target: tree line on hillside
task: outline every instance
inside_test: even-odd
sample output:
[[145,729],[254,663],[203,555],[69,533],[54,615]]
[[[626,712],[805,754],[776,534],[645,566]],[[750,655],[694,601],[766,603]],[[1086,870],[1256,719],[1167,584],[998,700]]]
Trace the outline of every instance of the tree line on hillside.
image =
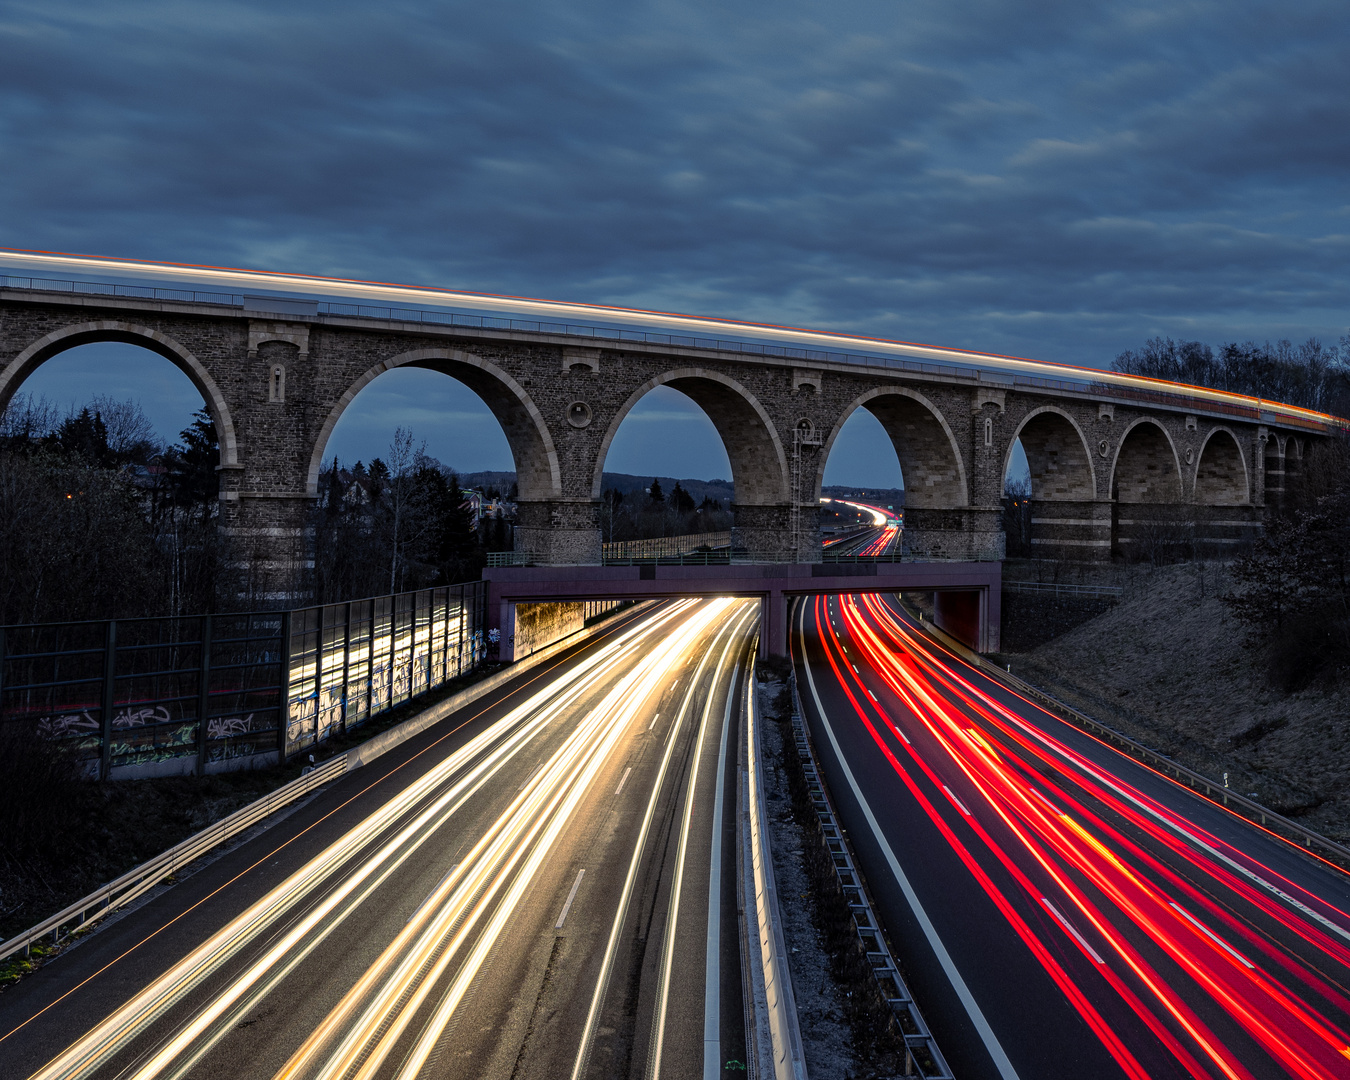
[[1350,415],[1350,334],[1334,346],[1325,346],[1314,337],[1295,347],[1288,339],[1274,343],[1232,342],[1220,346],[1217,351],[1203,342],[1156,337],[1149,339],[1141,349],[1121,351],[1111,367],[1115,371],[1244,394],[1343,416]]
[[625,493],[613,487],[603,490],[600,510],[602,538],[604,542],[624,541],[725,531],[732,527],[733,512],[720,501],[707,496],[698,504],[677,480],[668,495],[664,492],[658,479],[654,478],[646,491]]

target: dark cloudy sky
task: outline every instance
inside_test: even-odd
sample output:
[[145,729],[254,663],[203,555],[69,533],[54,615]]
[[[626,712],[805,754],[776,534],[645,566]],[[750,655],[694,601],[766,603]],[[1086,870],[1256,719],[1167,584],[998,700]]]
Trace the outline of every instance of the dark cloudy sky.
[[1099,365],[1156,333],[1204,340],[1338,338],[1346,332],[1350,253],[1350,14],[1343,0],[1298,3],[950,0],[495,3],[214,3],[38,0],[0,4],[0,245],[334,274],[743,317]]

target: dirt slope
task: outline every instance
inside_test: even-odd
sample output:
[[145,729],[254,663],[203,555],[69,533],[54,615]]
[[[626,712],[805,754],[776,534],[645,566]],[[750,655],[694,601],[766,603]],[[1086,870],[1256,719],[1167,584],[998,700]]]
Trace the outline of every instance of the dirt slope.
[[1013,672],[1105,723],[1221,782],[1226,771],[1231,787],[1341,842],[1350,841],[1350,679],[1286,695],[1270,685],[1263,664],[1245,647],[1246,629],[1231,618],[1217,596],[1230,586],[1223,568],[1209,563],[1135,572],[1121,601],[1102,614],[1030,652],[1003,654]]

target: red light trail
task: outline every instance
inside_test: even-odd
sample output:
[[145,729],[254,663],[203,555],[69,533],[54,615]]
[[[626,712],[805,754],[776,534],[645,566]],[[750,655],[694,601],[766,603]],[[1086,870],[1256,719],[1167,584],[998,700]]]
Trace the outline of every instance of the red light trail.
[[[887,799],[905,791],[966,872],[964,889],[983,893],[1015,937],[1125,1076],[1143,1080],[1162,1075],[1239,1080],[1285,1075],[1315,1080],[1350,1075],[1350,914],[1195,819],[1191,808],[1213,815],[1226,812],[1147,770],[947,657],[876,595],[807,600],[797,646],[797,661],[822,653],[836,703],[827,719],[837,729],[856,722],[867,733],[850,744],[884,758],[892,776]],[[1263,852],[1284,843],[1244,822]]]

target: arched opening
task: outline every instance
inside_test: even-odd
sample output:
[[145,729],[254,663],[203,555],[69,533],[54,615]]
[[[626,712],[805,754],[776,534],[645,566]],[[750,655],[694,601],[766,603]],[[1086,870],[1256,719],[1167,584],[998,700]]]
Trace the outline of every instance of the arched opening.
[[[1051,557],[1092,560],[1105,554],[1094,520],[1095,480],[1092,461],[1082,432],[1068,415],[1051,406],[1035,410],[1023,419],[1009,449],[1004,470],[1004,529],[1007,554],[1011,557]],[[1022,459],[1021,469],[1013,469],[1019,451]]]
[[875,417],[891,441],[904,481],[906,508],[947,509],[964,506],[968,502],[964,471],[953,434],[935,409],[915,393],[896,390],[881,390],[867,395],[854,405],[865,409]]
[[[792,528],[786,456],[764,409],[743,386],[718,373],[689,369],[667,373],[640,386],[618,411],[603,439],[597,458],[591,494],[600,501],[601,529],[604,542],[629,544],[665,537],[698,538],[665,545],[673,556],[688,548],[775,550],[786,543]],[[611,548],[607,557],[623,554]]]
[[1201,451],[1196,476],[1194,501],[1197,505],[1218,506],[1240,505],[1249,502],[1246,470],[1240,449],[1234,436],[1225,429],[1215,429],[1210,435]]
[[220,431],[233,432],[223,408],[213,409],[186,357],[168,343],[121,330],[88,330],[50,336],[23,353],[0,374],[0,475],[0,574],[8,584],[0,593],[0,623],[64,621],[172,614],[196,614],[212,610],[221,591],[222,556],[218,538]]
[[479,577],[488,551],[510,550],[521,502],[546,500],[557,493],[557,462],[541,418],[519,386],[474,356],[446,350],[428,350],[399,357],[373,368],[343,395],[320,434],[311,463],[311,489],[315,495],[315,598],[323,602],[450,584]]
[[[318,475],[327,456],[327,445],[337,425],[357,396],[378,377],[401,368],[422,369],[443,374],[462,384],[478,398],[497,423],[511,453],[520,500],[529,501],[554,499],[561,493],[557,455],[544,420],[523,387],[501,369],[475,355],[458,350],[426,349],[402,354],[377,365],[354,382],[340,398],[321,429],[311,457],[309,477],[310,493],[317,493]],[[468,407],[469,398],[456,398],[462,408]]]
[[[1046,409],[1033,414],[1023,422],[1015,440],[1022,448],[1025,458],[1030,497],[1036,502],[1059,501],[1091,501],[1096,494],[1091,460],[1082,434],[1067,416],[1053,409]],[[1009,466],[1013,456],[1009,451]]]
[[1121,503],[1173,503],[1181,500],[1180,475],[1174,450],[1163,429],[1152,421],[1141,421],[1129,429],[1121,443],[1113,469],[1112,488],[1113,499]]
[[[826,558],[867,554],[883,554],[900,549],[905,497],[904,475],[892,441],[879,419],[868,408],[856,408],[840,427],[831,444],[825,464],[821,491],[820,530],[822,547]],[[889,538],[882,533],[890,525],[895,530]]]
[[1128,429],[1118,450],[1112,473],[1112,510],[1111,551],[1125,559],[1146,559],[1156,564],[1184,556],[1191,548],[1195,528],[1187,508],[1181,505],[1182,497],[1180,470],[1174,449],[1164,430],[1156,422],[1141,420]]
[[968,543],[963,523],[947,512],[964,508],[968,503],[966,476],[953,433],[936,408],[916,391],[889,386],[863,394],[841,413],[841,422],[824,442],[818,485],[843,428],[859,409],[871,414],[884,432],[897,459],[904,492],[903,528],[900,535],[905,552],[946,556],[960,553]]

